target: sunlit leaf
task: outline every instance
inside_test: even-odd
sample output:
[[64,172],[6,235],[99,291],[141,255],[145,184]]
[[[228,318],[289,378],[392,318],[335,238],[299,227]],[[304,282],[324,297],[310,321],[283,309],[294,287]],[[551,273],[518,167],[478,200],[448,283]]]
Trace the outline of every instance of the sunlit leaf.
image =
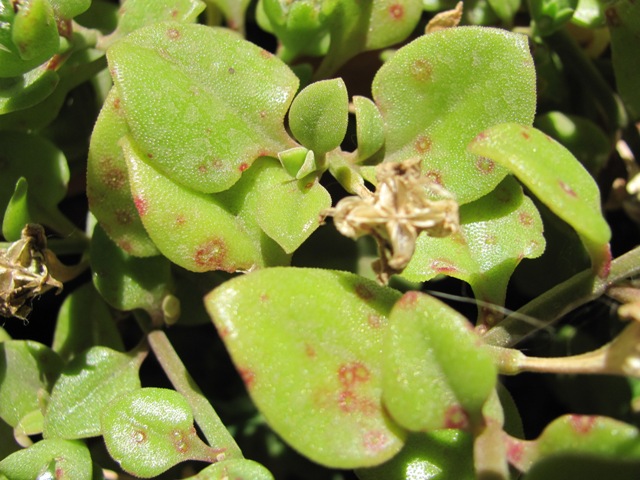
[[0,462],[0,475],[12,480],[54,479],[61,480],[91,479],[93,469],[89,450],[84,443],[77,441],[71,441],[59,439],[50,439],[40,441],[28,448],[20,450],[10,455]]

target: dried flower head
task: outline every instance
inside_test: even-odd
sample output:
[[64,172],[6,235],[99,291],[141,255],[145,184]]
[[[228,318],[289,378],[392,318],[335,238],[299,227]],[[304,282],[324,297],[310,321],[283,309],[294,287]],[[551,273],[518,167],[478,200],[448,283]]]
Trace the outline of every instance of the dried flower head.
[[8,249],[0,249],[0,315],[7,317],[17,317],[23,319],[31,312],[30,302],[33,298],[55,288],[58,292],[62,290],[62,283],[51,275],[49,265],[58,261],[54,254],[46,248],[46,239],[44,230],[39,224],[27,224],[21,232],[21,239],[11,244]]
[[381,258],[373,264],[380,283],[387,283],[389,276],[402,271],[408,264],[415,250],[416,241],[420,233],[424,232],[429,236],[444,237],[457,231],[459,224],[458,205],[448,192],[430,179],[421,174],[420,159],[410,159],[399,163],[382,163],[376,167],[376,176],[379,184],[377,190],[364,198],[354,196],[345,198],[339,201],[335,208],[327,210],[324,214],[333,216],[336,228],[344,235],[354,239],[364,235],[373,235],[378,245]]

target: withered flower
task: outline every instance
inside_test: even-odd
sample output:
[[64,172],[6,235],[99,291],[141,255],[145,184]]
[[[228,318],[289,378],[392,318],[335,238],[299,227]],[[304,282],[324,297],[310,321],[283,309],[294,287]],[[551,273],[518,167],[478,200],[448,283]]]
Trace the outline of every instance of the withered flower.
[[382,163],[376,167],[377,190],[363,198],[354,196],[341,199],[335,207],[325,211],[325,215],[333,215],[335,227],[345,236],[356,239],[364,235],[372,235],[378,244],[380,257],[373,265],[381,283],[387,283],[390,275],[401,272],[408,264],[414,252],[417,238],[423,232],[432,237],[444,237],[456,232],[459,226],[458,205],[444,189],[421,173],[420,159],[410,159],[403,162],[394,162]]
[[0,249],[0,315],[6,317],[16,317],[24,320],[31,311],[30,301],[35,297],[55,288],[59,293],[63,286],[59,278],[54,278],[54,270],[64,271],[68,268],[60,263],[54,253],[47,249],[45,233],[42,226],[35,224],[27,224],[21,232],[21,239],[11,244],[8,249]]

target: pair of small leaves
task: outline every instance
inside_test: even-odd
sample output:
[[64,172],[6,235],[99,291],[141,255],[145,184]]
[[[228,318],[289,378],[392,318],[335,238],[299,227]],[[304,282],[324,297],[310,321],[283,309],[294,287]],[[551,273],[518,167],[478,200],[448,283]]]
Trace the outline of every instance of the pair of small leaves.
[[[401,299],[399,292],[358,276],[343,272],[309,269],[274,268],[260,271],[228,281],[206,297],[207,308],[254,400],[274,430],[304,455],[322,464],[342,468],[349,468],[376,465],[394,456],[403,445],[407,429],[461,428],[478,419],[484,402],[495,386],[496,372],[491,360],[482,350],[466,319],[429,296],[411,292]],[[417,367],[421,376],[412,375]]]

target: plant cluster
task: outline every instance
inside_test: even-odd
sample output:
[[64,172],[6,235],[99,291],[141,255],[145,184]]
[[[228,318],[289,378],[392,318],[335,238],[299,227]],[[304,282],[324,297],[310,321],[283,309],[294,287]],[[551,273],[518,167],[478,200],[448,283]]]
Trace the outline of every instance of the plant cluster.
[[[634,278],[640,273],[640,248],[632,249],[640,216],[640,133],[640,4],[629,0],[427,0],[127,0],[0,0],[0,209],[3,213],[0,253],[0,314],[7,318],[0,330],[0,479],[190,478],[194,480],[343,479],[635,479],[640,468],[640,292]],[[532,434],[522,427],[540,406],[511,398],[509,378],[532,378],[541,372],[566,407]],[[467,314],[441,299],[454,286],[469,285],[477,312]],[[582,306],[605,297],[618,311],[597,320]],[[64,290],[62,305],[37,318],[46,297]],[[32,332],[50,328],[49,342]],[[76,203],[87,220],[69,213]],[[581,311],[581,324],[566,316]]]

